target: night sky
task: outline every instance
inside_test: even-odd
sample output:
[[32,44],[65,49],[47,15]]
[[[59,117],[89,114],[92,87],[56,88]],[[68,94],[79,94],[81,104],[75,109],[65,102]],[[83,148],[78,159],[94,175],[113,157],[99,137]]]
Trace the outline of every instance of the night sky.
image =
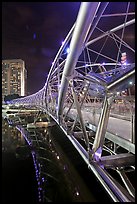
[[54,59],[62,43],[75,21],[76,20],[80,5],[80,2],[18,2],[3,2],[2,5],[2,59],[21,59],[25,61],[25,66],[28,72],[28,93],[31,94],[36,92],[41,89],[44,85],[46,81],[47,75]]
[[[52,63],[63,41],[68,33],[75,22],[77,17],[80,6],[80,2],[15,2],[3,2],[2,5],[2,59],[21,59],[25,61],[25,66],[28,72],[28,94],[32,94],[40,90],[44,85],[46,81],[48,73],[50,69]],[[116,12],[118,13],[125,10],[126,12],[127,2],[111,2],[105,11],[107,14]],[[105,31],[109,30],[115,26],[119,25],[119,17],[115,17],[117,18],[113,18],[113,22],[108,18],[103,18],[99,27]],[[130,32],[133,27],[130,27],[129,30],[125,36],[127,41],[131,47],[135,47],[135,36],[134,32]],[[130,8],[130,12],[135,12],[135,2],[131,2]],[[111,46],[109,51],[107,46],[105,50],[109,52],[108,53],[113,55],[112,48]],[[129,56],[129,58],[134,58],[134,56]]]

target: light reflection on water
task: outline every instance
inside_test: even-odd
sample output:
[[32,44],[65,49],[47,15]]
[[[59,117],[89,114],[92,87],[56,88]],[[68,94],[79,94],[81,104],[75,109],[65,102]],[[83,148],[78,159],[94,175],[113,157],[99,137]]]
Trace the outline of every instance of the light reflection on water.
[[[48,202],[67,201],[74,202],[93,201],[95,200],[93,196],[91,196],[87,188],[77,173],[72,165],[62,152],[59,146],[55,147],[55,140],[54,144],[50,136],[49,132],[42,129],[36,130],[37,131],[31,130],[30,132],[26,132],[25,128],[18,126],[18,130],[14,127],[9,127],[7,123],[3,120],[2,127],[2,150],[3,154],[8,152],[14,154],[17,160],[26,160],[31,154],[31,161],[33,158],[33,163],[35,170],[35,176],[33,173],[33,176],[37,182],[33,182],[36,184],[33,188],[36,188],[35,192],[36,200],[40,202]],[[26,196],[26,200],[28,199]]]
[[2,120],[2,152],[15,152],[15,149],[19,146],[25,145],[26,142],[25,141],[23,137],[20,132],[16,130],[16,127],[13,127],[9,125],[8,124],[5,120]]
[[[62,134],[57,127],[52,127],[48,129],[30,129],[26,131],[26,128],[21,126],[17,126],[17,128],[10,126],[3,120],[2,127],[2,149],[3,155],[10,152],[8,160],[14,153],[15,158],[21,161],[26,160],[31,157],[31,161],[33,161],[33,171],[35,168],[35,172],[33,172],[33,178],[35,178],[35,182],[30,181],[31,186],[29,191],[33,190],[36,198],[34,200],[38,202],[57,202],[61,201],[66,202],[89,202],[102,201],[106,201],[110,199],[106,194],[99,184],[96,179],[91,176],[91,172],[88,171],[86,166],[82,162],[79,156],[75,152],[74,148],[72,148],[72,144],[67,144],[69,143]],[[132,181],[134,176],[131,171],[129,176]],[[120,181],[115,174],[117,172],[113,172],[109,171]],[[26,201],[28,201],[28,194],[23,194],[26,195]],[[2,163],[6,162],[5,156]],[[28,165],[28,163],[24,164],[23,168]],[[105,150],[105,155],[109,153]],[[10,165],[12,165],[12,161],[10,161]],[[97,188],[94,187],[97,186]]]
[[35,179],[31,176],[36,172],[34,172],[32,158],[30,157],[31,155],[26,142],[21,134],[15,127],[9,126],[5,120],[2,120],[2,203],[19,202],[19,201],[26,202],[28,199],[28,202],[34,201],[36,198],[35,194],[36,190],[31,187],[36,185]]

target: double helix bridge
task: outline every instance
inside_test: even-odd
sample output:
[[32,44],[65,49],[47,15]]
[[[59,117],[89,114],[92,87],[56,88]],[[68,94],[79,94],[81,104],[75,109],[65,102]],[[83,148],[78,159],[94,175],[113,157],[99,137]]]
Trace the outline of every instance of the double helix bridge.
[[[34,109],[47,116],[49,122],[54,121],[57,126],[62,130],[66,137],[76,149],[86,164],[89,171],[92,171],[95,176],[109,195],[113,201],[131,202],[135,202],[135,185],[129,178],[129,174],[135,172],[135,79],[135,21],[134,17],[135,13],[134,2],[82,2],[79,11],[76,21],[69,32],[57,53],[51,67],[45,84],[43,88],[37,92],[31,95],[25,97],[12,100],[6,105],[12,108],[28,110]],[[111,171],[115,171],[119,177],[119,181],[111,175]]]

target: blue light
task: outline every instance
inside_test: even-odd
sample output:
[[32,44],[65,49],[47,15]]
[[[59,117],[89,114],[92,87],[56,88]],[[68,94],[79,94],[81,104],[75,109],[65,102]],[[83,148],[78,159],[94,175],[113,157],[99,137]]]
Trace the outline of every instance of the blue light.
[[36,33],[33,34],[33,38],[35,41],[36,37]]
[[6,101],[6,104],[10,104],[10,101]]

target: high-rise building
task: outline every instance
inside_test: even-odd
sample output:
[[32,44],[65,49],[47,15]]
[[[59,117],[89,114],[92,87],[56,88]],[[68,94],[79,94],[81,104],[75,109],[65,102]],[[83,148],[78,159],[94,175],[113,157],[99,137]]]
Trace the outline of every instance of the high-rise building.
[[8,95],[15,94],[19,94],[19,96],[25,96],[27,92],[27,83],[26,85],[27,79],[27,70],[25,68],[25,64],[23,60],[19,59],[11,59],[9,60],[2,60],[2,100],[4,100],[4,97]]

